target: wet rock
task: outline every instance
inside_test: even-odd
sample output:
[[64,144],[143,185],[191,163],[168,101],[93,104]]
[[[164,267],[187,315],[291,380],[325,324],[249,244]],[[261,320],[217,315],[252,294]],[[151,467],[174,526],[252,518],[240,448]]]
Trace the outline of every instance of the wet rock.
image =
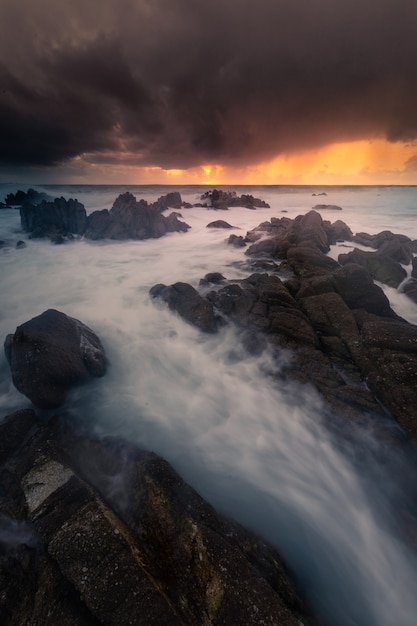
[[200,279],[199,285],[219,284],[224,283],[226,279],[225,278],[220,272],[213,272],[206,274],[204,278]]
[[166,195],[162,196],[154,203],[154,207],[159,211],[163,211],[169,208],[176,209],[180,209],[183,205],[181,196],[179,192],[175,191],[176,192],[170,192]]
[[156,455],[115,439],[94,440],[80,434],[58,417],[47,423],[38,421],[33,411],[8,416],[0,425],[0,473],[9,476],[15,487],[6,492],[10,506],[5,507],[5,497],[0,498],[1,536],[10,538],[0,549],[0,612],[5,623],[15,626],[26,623],[98,626],[102,625],[219,624],[239,623],[254,626],[262,623],[289,626],[314,624],[294,587],[279,551],[234,522],[221,516],[190,487],[180,477],[168,463]]
[[50,202],[43,200],[37,205],[26,203],[21,207],[20,212],[22,229],[30,234],[31,238],[50,237],[48,238],[66,237],[70,234],[74,235],[83,235],[87,224],[87,216],[84,206],[76,200],[72,199],[66,200],[62,197]]
[[353,234],[350,228],[346,223],[341,220],[337,220],[333,223],[324,220],[324,226],[327,236],[329,245],[333,245],[341,241],[351,241],[353,237]]
[[389,256],[380,252],[366,252],[355,248],[354,250],[346,254],[339,255],[338,260],[341,265],[348,263],[355,263],[366,268],[372,277],[378,281],[393,287],[397,288],[407,275],[407,273],[400,263]]
[[231,235],[230,235],[227,241],[228,244],[238,248],[242,247],[246,247],[246,244],[243,237],[233,234]]
[[21,206],[27,203],[35,206],[39,204],[43,201],[47,201],[48,202],[53,201],[53,198],[44,192],[39,192],[33,188],[29,188],[26,192],[19,190],[14,194],[12,193],[7,194],[5,201],[5,205],[10,207],[17,206]]
[[206,192],[201,196],[201,200],[207,202],[210,208],[220,210],[226,210],[230,207],[242,207],[251,209],[260,208],[269,208],[269,205],[264,201],[249,194],[244,194],[240,196],[237,196],[236,192],[213,189]]
[[211,222],[205,227],[210,228],[216,228],[229,229],[234,227],[227,222],[223,220],[217,220],[212,222]]
[[329,210],[336,211],[334,210],[341,211],[342,209],[342,207],[336,205],[326,204],[318,204],[313,207],[313,210],[317,211],[324,210]]
[[403,288],[403,292],[414,302],[417,303],[417,281],[414,277],[404,284]]
[[182,282],[178,282],[169,286],[161,284],[156,285],[150,289],[150,294],[152,298],[159,298],[168,304],[169,308],[177,312],[181,317],[201,330],[210,333],[216,332],[222,324],[222,320],[215,312],[211,303],[205,298],[200,295],[196,289],[187,283]]
[[10,366],[14,385],[38,407],[48,409],[57,407],[63,403],[68,392],[73,386],[86,382],[92,377],[100,377],[104,375],[107,367],[107,361],[103,347],[95,333],[81,322],[53,309],[48,309],[44,313],[17,327],[15,333],[7,336],[4,344],[6,356]]

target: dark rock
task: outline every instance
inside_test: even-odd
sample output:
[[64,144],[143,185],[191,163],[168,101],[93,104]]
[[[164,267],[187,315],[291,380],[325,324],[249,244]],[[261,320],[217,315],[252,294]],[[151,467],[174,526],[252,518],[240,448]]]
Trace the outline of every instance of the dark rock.
[[414,278],[412,278],[403,285],[403,291],[413,302],[417,303],[417,280]]
[[318,204],[313,207],[313,210],[317,211],[324,210],[333,210],[341,211],[342,209],[342,207],[336,205],[326,204]]
[[34,205],[37,205],[44,201],[48,202],[53,201],[53,198],[47,194],[43,192],[39,192],[33,189],[34,188],[29,188],[26,192],[19,190],[14,194],[12,193],[8,194],[5,199],[6,206],[22,206],[27,203]]
[[[27,413],[8,417],[0,426],[0,472],[9,476],[9,507],[0,502],[3,529],[14,541],[0,556],[0,611],[3,623],[15,626],[22,624],[54,624],[90,626],[133,624],[139,626],[193,624],[241,624],[256,626],[261,623],[295,626],[312,622],[293,584],[279,552],[260,538],[219,514],[179,477],[170,465],[155,454],[138,449],[117,439],[93,440],[74,431],[60,417],[46,423],[38,422],[35,415]],[[9,512],[19,509],[19,502],[23,504],[17,516]]]
[[190,226],[178,220],[178,214],[172,213],[166,218],[160,211],[165,210],[170,194],[159,199],[157,205],[150,205],[144,200],[137,201],[133,194],[127,192],[118,196],[111,210],[94,211],[88,218],[86,228],[85,237],[92,240],[105,239],[125,240],[130,239],[140,240],[150,238],[158,238],[169,232],[186,232]]
[[260,208],[269,208],[269,205],[264,201],[249,194],[244,194],[238,197],[234,191],[230,192],[221,190],[214,189],[206,192],[201,196],[201,200],[209,201],[209,208],[226,210],[230,207],[242,207],[251,209]]
[[178,282],[170,286],[158,284],[150,289],[150,295],[154,298],[158,297],[168,304],[169,308],[175,311],[184,319],[205,332],[212,333],[217,331],[222,321],[215,313],[212,304],[198,293],[196,289],[187,283]]
[[227,241],[228,244],[238,248],[242,247],[246,247],[246,244],[243,237],[233,234],[231,235],[230,235]]
[[200,285],[219,284],[224,283],[225,279],[226,280],[224,276],[219,272],[212,272],[207,274],[206,274],[204,278],[200,280]]
[[339,255],[338,260],[341,265],[348,263],[355,263],[366,268],[372,277],[377,280],[392,287],[397,288],[407,275],[406,271],[399,262],[388,256],[379,252],[366,252],[355,248],[354,250],[346,254]]
[[160,197],[153,205],[156,210],[163,211],[169,208],[176,209],[180,209],[183,205],[181,196],[179,192],[175,191],[176,192],[170,192],[165,195]]
[[217,220],[212,222],[211,222],[205,227],[210,228],[216,228],[229,229],[234,227],[227,222],[223,220]]
[[24,241],[20,240],[16,242],[15,247],[17,249],[22,249],[26,247],[27,245]]
[[368,312],[385,317],[398,317],[391,308],[389,301],[381,288],[374,283],[370,274],[363,266],[351,263],[349,263],[338,269],[332,275],[332,281],[336,292],[339,293],[350,309],[363,309]]
[[324,227],[326,231],[329,245],[335,244],[341,241],[351,241],[353,236],[351,229],[341,220],[337,220],[332,224],[326,220],[324,223]]
[[107,365],[107,360],[101,342],[92,330],[79,321],[53,309],[49,309],[40,315],[17,327],[14,335],[7,335],[5,342],[5,353],[10,366],[14,385],[38,407],[47,409],[56,407],[63,403],[70,388],[85,382],[92,377],[99,377],[104,375]]
[[59,237],[65,237],[70,234],[83,235],[86,227],[87,219],[86,212],[84,206],[76,200],[72,199],[66,200],[62,197],[56,199],[52,202],[48,202],[44,200],[37,206],[27,203],[20,208],[21,224],[24,231],[31,233],[31,238],[46,237],[54,238]]
[[413,257],[412,262],[412,267],[411,276],[416,279],[417,279],[417,257]]

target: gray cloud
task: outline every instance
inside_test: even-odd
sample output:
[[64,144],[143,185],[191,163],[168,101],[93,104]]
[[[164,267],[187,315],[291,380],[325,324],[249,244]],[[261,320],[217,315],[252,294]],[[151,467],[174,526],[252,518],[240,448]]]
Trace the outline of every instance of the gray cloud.
[[246,0],[147,0],[88,0],[68,2],[53,0],[4,0],[0,8],[0,163],[11,165],[54,165],[84,153],[97,153],[97,159],[119,162],[125,153],[139,165],[185,168],[208,161],[235,165],[254,162],[296,149],[322,145],[328,142],[385,135],[391,141],[415,139],[417,135],[417,3],[413,0],[259,0],[255,4]]

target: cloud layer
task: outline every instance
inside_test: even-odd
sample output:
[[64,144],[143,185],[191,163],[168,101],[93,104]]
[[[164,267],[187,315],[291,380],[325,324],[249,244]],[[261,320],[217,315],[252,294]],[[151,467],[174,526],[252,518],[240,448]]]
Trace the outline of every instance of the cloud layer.
[[0,163],[23,166],[51,166],[85,153],[98,162],[123,163],[170,168],[186,168],[207,162],[237,165],[268,159],[280,154],[337,141],[383,136],[392,141],[408,141],[417,138],[417,2],[410,0],[261,0],[255,3],[244,0],[114,0],[3,0],[0,6]]

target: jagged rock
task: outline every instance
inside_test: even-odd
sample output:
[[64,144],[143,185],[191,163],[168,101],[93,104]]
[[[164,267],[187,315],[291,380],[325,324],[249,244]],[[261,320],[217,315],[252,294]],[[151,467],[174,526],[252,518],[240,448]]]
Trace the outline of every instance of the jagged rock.
[[407,275],[406,271],[399,262],[390,257],[380,252],[366,252],[355,248],[354,250],[346,254],[339,255],[338,260],[341,265],[348,263],[354,263],[365,267],[373,278],[378,281],[393,287],[397,288]]
[[249,194],[242,194],[241,196],[237,196],[235,191],[230,192],[221,190],[214,189],[206,192],[201,196],[201,200],[208,201],[210,208],[217,209],[226,210],[230,207],[242,207],[251,209],[260,208],[269,208],[269,205],[264,201]]
[[118,196],[110,210],[95,211],[88,217],[86,226],[85,237],[92,240],[103,239],[111,239],[122,240],[133,239],[140,240],[150,238],[158,238],[169,232],[186,232],[190,226],[178,220],[178,214],[173,213],[166,217],[160,212],[165,209],[170,195],[160,198],[156,205],[150,205],[144,200],[137,201],[133,194],[127,192]]
[[211,222],[205,227],[210,228],[218,228],[229,229],[234,227],[227,222],[223,220],[217,220],[212,222]]
[[11,193],[7,194],[5,201],[5,205],[10,207],[17,206],[21,206],[27,203],[34,205],[38,205],[44,200],[48,202],[53,201],[53,198],[44,192],[39,192],[33,189],[34,188],[30,188],[25,192],[19,189],[15,194]]
[[72,199],[66,200],[62,197],[56,199],[52,202],[48,202],[43,200],[36,206],[27,202],[21,207],[20,212],[22,229],[30,234],[30,238],[47,237],[54,239],[65,237],[71,234],[79,235],[83,235],[86,227],[87,219],[86,212],[84,206],[76,200]]
[[115,439],[93,440],[81,435],[58,417],[47,423],[38,421],[32,411],[22,411],[7,417],[0,425],[0,474],[8,479],[0,494],[0,611],[2,623],[14,626],[25,624],[73,624],[89,626],[134,624],[138,626],[196,624],[207,626],[234,623],[257,626],[261,623],[294,626],[313,623],[297,593],[279,552],[254,534],[221,516],[188,485],[184,482],[168,463],[156,455]]
[[14,385],[38,407],[48,409],[57,407],[62,404],[70,388],[85,382],[92,377],[99,377],[105,375],[107,360],[101,342],[92,330],[79,321],[53,309],[48,309],[44,313],[17,327],[15,333],[7,336],[5,342],[5,353],[10,366]]
[[196,289],[187,283],[179,282],[169,286],[160,284],[156,285],[150,289],[150,295],[154,298],[160,298],[167,303],[170,309],[174,310],[184,319],[205,332],[212,333],[217,331],[222,324],[222,320],[215,313],[212,304],[198,293]]
[[413,257],[412,262],[412,267],[411,276],[416,279],[417,279],[417,257]]
[[153,205],[158,211],[163,211],[169,208],[176,209],[180,209],[183,205],[182,199],[180,193],[175,191],[160,197]]

